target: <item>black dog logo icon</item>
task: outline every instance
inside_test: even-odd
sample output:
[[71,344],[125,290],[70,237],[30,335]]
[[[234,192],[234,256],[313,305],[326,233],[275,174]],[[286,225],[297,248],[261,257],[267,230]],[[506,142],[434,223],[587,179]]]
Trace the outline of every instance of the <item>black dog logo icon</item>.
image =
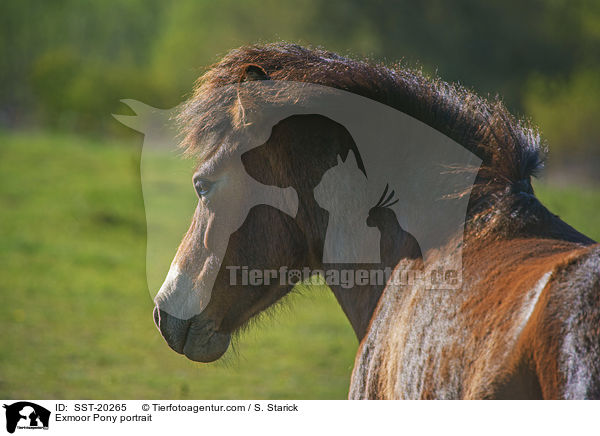
[[51,412],[43,407],[31,402],[22,401],[7,405],[2,405],[6,410],[6,428],[9,433],[13,433],[17,427],[30,429],[41,428],[47,429],[49,425],[49,420]]

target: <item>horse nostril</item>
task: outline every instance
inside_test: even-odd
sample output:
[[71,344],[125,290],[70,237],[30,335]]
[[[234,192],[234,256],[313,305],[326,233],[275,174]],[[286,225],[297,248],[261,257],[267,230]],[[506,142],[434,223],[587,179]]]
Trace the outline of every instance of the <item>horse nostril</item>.
[[189,328],[191,324],[192,320],[181,320],[160,309],[158,305],[154,307],[153,314],[154,321],[161,335],[172,349],[182,355]]

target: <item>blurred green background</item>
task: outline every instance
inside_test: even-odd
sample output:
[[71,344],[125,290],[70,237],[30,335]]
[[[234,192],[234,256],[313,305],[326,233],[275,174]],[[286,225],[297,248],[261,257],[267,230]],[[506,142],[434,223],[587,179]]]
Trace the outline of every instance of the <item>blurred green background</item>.
[[170,108],[180,103],[189,93],[197,76],[229,50],[244,44],[282,40],[326,48],[347,55],[392,65],[399,62],[462,84],[484,95],[501,96],[512,112],[539,125],[550,150],[547,172],[534,188],[551,210],[596,240],[600,239],[600,122],[600,2],[591,0],[394,1],[385,0],[213,1],[26,1],[0,2],[0,296],[0,398],[345,398],[357,343],[337,303],[323,288],[305,289],[290,297],[285,305],[244,333],[222,362],[206,365],[194,364],[169,349],[153,326],[145,272],[146,227],[139,173],[142,136],[113,120],[111,113],[130,113],[118,100],[131,97],[156,107]]

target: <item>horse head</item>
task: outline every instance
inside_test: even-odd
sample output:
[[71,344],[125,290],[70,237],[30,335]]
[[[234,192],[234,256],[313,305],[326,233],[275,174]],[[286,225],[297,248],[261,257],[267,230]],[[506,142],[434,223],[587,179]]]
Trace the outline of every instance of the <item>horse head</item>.
[[[226,59],[214,70],[205,75],[179,115],[185,151],[200,158],[190,186],[197,193],[197,204],[192,222],[177,251],[170,270],[155,299],[154,321],[170,347],[193,360],[206,362],[218,359],[228,348],[232,334],[254,317],[289,293],[296,282],[283,274],[285,270],[333,271],[393,267],[401,257],[421,258],[420,246],[426,251],[460,230],[467,202],[463,197],[441,210],[438,200],[450,192],[467,192],[474,176],[441,171],[446,164],[471,163],[474,155],[418,120],[373,99],[345,91],[346,85],[322,86],[316,76],[310,83],[296,82],[305,76],[287,77],[273,65],[266,67]],[[373,286],[371,282],[342,291],[330,286],[345,311],[359,339],[363,336],[386,281]],[[346,231],[358,228],[378,237],[374,228],[389,221],[399,227],[396,213],[414,237],[408,255],[404,251],[406,244],[380,244],[362,240],[362,231]],[[397,201],[385,192],[377,206],[356,199],[374,196],[387,179],[398,189],[398,199],[411,207],[393,207]],[[337,233],[346,236],[345,244],[326,243],[330,220],[337,224]],[[355,216],[345,217],[341,205],[359,204],[360,214],[349,207],[345,208]],[[346,252],[361,254],[344,261]],[[324,264],[324,247],[332,254]],[[405,232],[395,232],[393,236],[406,238]],[[265,70],[280,77],[270,78]],[[361,143],[362,157],[356,144]]]
[[[193,360],[206,362],[216,360],[227,350],[232,334],[256,315],[272,305],[287,294],[298,280],[281,276],[287,270],[298,271],[307,266],[321,268],[328,213],[315,202],[313,191],[326,171],[338,163],[338,156],[345,158],[355,145],[350,135],[344,127],[324,116],[307,114],[290,116],[274,125],[266,142],[243,152],[222,152],[203,162],[196,169],[190,189],[195,189],[198,201],[192,222],[180,245],[167,276],[155,299],[154,320],[171,348]],[[224,146],[235,151],[237,144],[229,143]]]

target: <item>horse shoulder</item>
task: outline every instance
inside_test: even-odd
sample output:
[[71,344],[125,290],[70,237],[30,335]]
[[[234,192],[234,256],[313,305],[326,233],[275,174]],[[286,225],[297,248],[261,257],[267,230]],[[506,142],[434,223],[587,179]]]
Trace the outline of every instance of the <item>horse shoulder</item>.
[[578,396],[594,395],[596,387],[589,386],[589,380],[598,380],[600,323],[599,272],[600,247],[558,246],[551,241],[514,241],[478,252],[477,262],[466,263],[465,273],[471,277],[457,293],[427,291],[417,286],[400,288],[389,284],[384,291],[356,357],[349,394],[350,398],[523,398]]
[[576,251],[566,256],[563,261],[555,266],[552,273],[552,279],[541,296],[521,341],[532,361],[544,398],[568,398],[573,399],[600,398],[600,243]]

